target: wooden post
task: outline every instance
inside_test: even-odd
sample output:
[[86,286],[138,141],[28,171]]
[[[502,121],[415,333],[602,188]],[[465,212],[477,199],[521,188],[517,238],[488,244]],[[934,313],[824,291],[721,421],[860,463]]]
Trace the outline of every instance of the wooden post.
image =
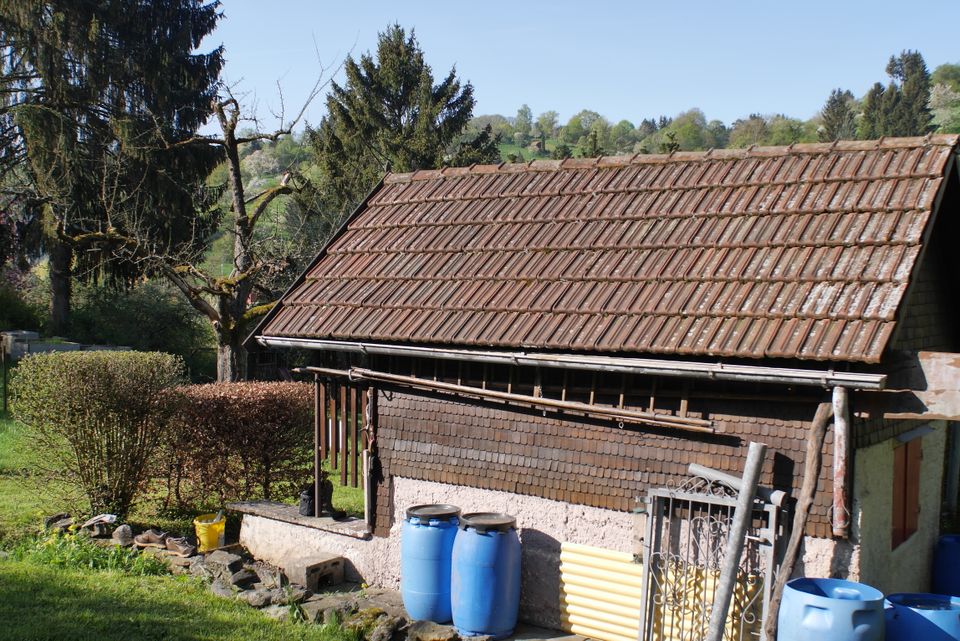
[[350,459],[351,463],[350,478],[352,487],[359,487],[359,478],[358,467],[360,462],[359,427],[359,422],[357,413],[358,405],[357,398],[359,391],[359,385],[351,385],[349,396],[349,414],[350,420],[348,432],[351,440],[350,449]]
[[846,539],[849,534],[850,521],[848,475],[848,463],[850,454],[849,411],[847,389],[839,386],[834,388],[832,401],[834,420],[833,489],[833,499],[832,532],[835,537]]
[[338,410],[340,409],[337,402],[337,396],[336,387],[331,383],[328,389],[329,393],[330,415],[330,423],[328,449],[329,459],[329,467],[331,471],[336,470],[338,466],[338,439],[339,423]]
[[343,383],[340,387],[340,415],[341,419],[340,428],[339,442],[341,450],[340,471],[340,480],[342,486],[347,486],[349,438],[349,408],[347,398],[347,384]]
[[321,479],[322,449],[324,425],[323,396],[321,389],[322,384],[319,377],[315,375],[314,388],[314,453],[314,516],[319,516],[321,487]]
[[316,412],[319,423],[319,453],[321,461],[326,459],[328,446],[328,434],[329,426],[328,415],[327,386],[326,381],[321,381],[317,376],[317,392],[316,401],[318,405]]
[[803,480],[799,494],[789,541],[771,593],[769,610],[764,628],[766,641],[775,641],[777,637],[777,622],[783,591],[793,572],[799,553],[809,512],[814,502],[817,486],[822,464],[822,450],[828,424],[833,414],[832,402],[819,403],[813,422],[808,431]]
[[753,507],[767,446],[761,443],[750,442],[744,473],[736,507],[725,547],[722,566],[717,588],[714,596],[706,641],[722,641],[731,599],[733,594],[747,531],[752,521]]

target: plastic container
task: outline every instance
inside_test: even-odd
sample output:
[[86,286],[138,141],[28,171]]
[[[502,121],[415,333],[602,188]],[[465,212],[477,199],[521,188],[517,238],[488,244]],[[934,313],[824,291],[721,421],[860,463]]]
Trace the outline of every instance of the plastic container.
[[198,543],[198,551],[205,552],[225,546],[225,530],[226,520],[222,513],[214,514],[212,513],[200,515],[195,518],[193,522]]
[[837,579],[800,578],[790,581],[784,588],[778,620],[778,641],[883,641],[885,632],[883,595],[879,590],[864,584]]
[[915,593],[902,593],[888,595],[885,613],[887,641],[954,641],[960,639],[960,598],[946,595]]
[[462,516],[453,551],[452,590],[452,613],[454,625],[461,636],[474,636],[483,635],[498,639],[509,636],[515,628],[518,614],[521,580],[521,548],[516,529],[516,519],[510,515],[495,513],[473,513]]
[[408,615],[415,620],[427,620],[439,623],[448,623],[452,620],[451,605],[451,567],[452,551],[459,521],[460,508],[450,505],[435,504],[416,506],[408,509],[401,533],[401,596]]
[[960,535],[946,535],[940,537],[934,552],[931,582],[932,592],[943,595],[960,596]]

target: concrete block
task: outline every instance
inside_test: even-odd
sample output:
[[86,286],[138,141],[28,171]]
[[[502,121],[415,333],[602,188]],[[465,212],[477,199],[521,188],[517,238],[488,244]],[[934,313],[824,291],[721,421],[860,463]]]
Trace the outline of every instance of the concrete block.
[[301,585],[312,591],[317,591],[320,586],[336,585],[342,583],[344,579],[344,558],[334,554],[320,554],[316,555],[294,558],[281,565],[283,570],[290,582]]

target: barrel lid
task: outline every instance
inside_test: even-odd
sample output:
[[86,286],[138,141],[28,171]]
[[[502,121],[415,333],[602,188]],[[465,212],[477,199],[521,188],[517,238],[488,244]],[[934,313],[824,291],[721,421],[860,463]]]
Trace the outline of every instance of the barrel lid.
[[461,510],[458,506],[444,504],[425,504],[411,507],[406,510],[406,515],[408,519],[415,518],[422,520],[429,520],[448,521],[460,516]]
[[516,518],[508,514],[487,512],[479,512],[477,513],[469,513],[462,516],[459,525],[460,529],[472,528],[481,533],[492,531],[505,532],[516,528]]

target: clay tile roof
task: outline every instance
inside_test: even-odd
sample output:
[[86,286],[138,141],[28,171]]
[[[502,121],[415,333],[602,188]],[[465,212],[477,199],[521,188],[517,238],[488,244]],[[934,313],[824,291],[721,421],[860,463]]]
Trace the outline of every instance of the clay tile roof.
[[388,176],[260,327],[260,335],[498,348],[614,353],[690,355],[878,362],[889,338],[942,183],[956,148],[957,135],[738,150],[496,165]]

